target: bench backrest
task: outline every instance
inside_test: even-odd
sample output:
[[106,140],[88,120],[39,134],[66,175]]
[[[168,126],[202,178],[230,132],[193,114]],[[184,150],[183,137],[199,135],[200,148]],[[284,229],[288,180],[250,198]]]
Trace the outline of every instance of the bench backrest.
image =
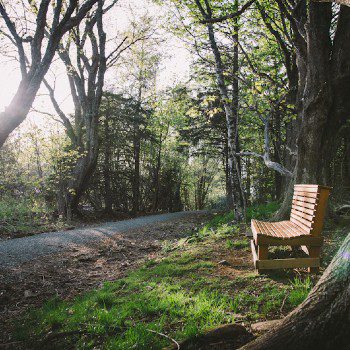
[[294,191],[292,203],[292,207],[290,221],[299,226],[304,233],[313,235],[314,236],[319,236],[322,232],[327,203],[331,187],[316,185],[298,184],[294,186]]

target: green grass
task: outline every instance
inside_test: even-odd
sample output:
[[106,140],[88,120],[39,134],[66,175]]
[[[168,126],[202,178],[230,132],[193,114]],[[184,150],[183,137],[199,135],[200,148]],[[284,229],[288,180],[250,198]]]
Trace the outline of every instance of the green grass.
[[292,309],[303,300],[309,287],[301,283],[285,284],[278,284],[263,277],[252,275],[238,278],[242,290],[235,292],[233,288],[236,281],[229,281],[213,276],[214,264],[195,254],[182,253],[174,255],[158,262],[150,261],[143,267],[131,273],[126,277],[117,281],[106,283],[103,288],[88,293],[70,302],[61,301],[56,299],[50,301],[40,310],[32,311],[17,329],[16,340],[45,339],[45,334],[66,332],[71,335],[58,343],[56,348],[64,349],[74,344],[77,349],[91,349],[102,343],[104,349],[159,349],[170,344],[168,340],[151,331],[167,334],[179,340],[195,336],[207,329],[222,324],[234,322],[236,314],[244,314],[247,321],[273,317],[280,312],[281,303],[287,299],[285,308]]
[[231,248],[238,249],[245,249],[249,248],[250,244],[249,240],[245,238],[244,239],[230,240],[231,239],[226,240],[226,246],[229,250]]
[[232,279],[218,273],[214,247],[220,250],[247,249],[247,240],[239,238],[237,226],[228,224],[229,215],[214,218],[193,236],[175,249],[166,246],[167,257],[157,260],[149,260],[141,267],[130,273],[124,278],[104,284],[102,288],[86,293],[70,301],[55,299],[48,302],[40,309],[31,311],[16,326],[15,340],[24,341],[32,347],[43,348],[49,343],[56,349],[64,349],[73,347],[77,349],[161,349],[171,343],[168,339],[158,333],[163,333],[179,341],[194,337],[208,329],[223,324],[232,323],[238,318],[246,323],[267,319],[278,318],[292,309],[305,299],[312,285],[310,279],[302,280],[297,279],[280,281],[274,280],[266,276],[260,276],[249,270]]
[[[158,263],[151,261],[142,268],[135,271],[125,278],[112,283],[106,283],[102,289],[91,292],[75,300],[71,303],[55,300],[48,303],[39,311],[33,311],[17,332],[17,339],[23,340],[33,336],[54,331],[66,332],[82,330],[83,335],[77,340],[77,348],[93,348],[103,335],[105,348],[122,349],[129,349],[133,347],[140,349],[161,348],[168,344],[167,340],[149,331],[166,332],[172,331],[174,337],[188,337],[196,335],[204,329],[215,325],[234,321],[231,313],[232,301],[230,297],[212,288],[200,289],[206,281],[202,280],[190,286],[195,274],[209,275],[213,267],[213,263],[201,259],[197,259],[195,255],[184,254],[180,256],[175,255],[170,259],[165,259]],[[74,337],[67,342],[75,342]],[[61,345],[65,349],[66,343]]]
[[304,280],[299,279],[301,278],[295,278],[292,282],[292,290],[289,295],[288,298],[289,303],[296,306],[303,302],[309,293],[312,287],[312,282],[309,276]]

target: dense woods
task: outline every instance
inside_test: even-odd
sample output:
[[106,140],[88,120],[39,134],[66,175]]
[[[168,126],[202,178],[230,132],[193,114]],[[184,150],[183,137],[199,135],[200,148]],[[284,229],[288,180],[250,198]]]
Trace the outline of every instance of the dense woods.
[[[280,204],[274,218],[284,218],[289,214],[294,183],[327,185],[333,188],[328,214],[332,219],[349,210],[350,192],[350,97],[350,6],[331,2],[304,0],[231,0],[187,0],[145,1],[145,11],[134,1],[121,0],[51,1],[0,1],[0,58],[21,74],[12,98],[0,111],[0,230],[8,236],[65,225],[75,220],[131,217],[161,212],[212,209],[232,212],[234,223],[246,222],[248,207],[273,202]],[[349,322],[348,237],[342,249],[308,299],[274,333],[248,345],[247,349],[294,348],[286,340],[286,335],[318,338],[319,348],[343,347]],[[337,340],[324,345],[319,330],[329,326],[337,316],[342,320]],[[169,57],[185,60],[176,46],[187,52],[187,71],[171,73]],[[313,319],[315,328],[299,329]],[[329,311],[315,317],[322,307]]]
[[[80,12],[94,6],[85,19],[78,13],[60,35],[65,38],[51,45],[53,33],[43,30],[40,20],[23,39],[19,37],[19,31],[6,16],[16,16],[3,4],[3,42],[17,52],[23,75],[22,84],[33,76],[27,62],[39,59],[44,45],[53,57],[57,45],[57,57],[66,68],[74,110],[68,114],[60,108],[52,77],[43,78],[52,58],[47,61],[46,69],[31,89],[33,93],[28,102],[19,97],[12,103],[23,110],[19,118],[5,117],[12,107],[8,107],[2,116],[4,130],[7,121],[24,120],[41,82],[48,92],[53,108],[52,117],[46,116],[53,128],[44,131],[33,123],[22,128],[28,137],[12,134],[2,151],[2,196],[29,198],[35,193],[38,205],[67,218],[79,213],[79,206],[99,211],[131,213],[180,210],[184,208],[202,208],[209,204],[234,208],[237,221],[244,217],[246,204],[272,200],[285,201],[279,215],[287,213],[291,187],[294,182],[315,182],[334,186],[336,192],[343,193],[348,190],[349,167],[347,123],[349,68],[348,62],[349,10],[347,6],[301,2],[291,11],[292,4],[278,1],[272,3],[256,2],[243,3],[170,1],[163,5],[167,18],[163,28],[182,41],[193,57],[190,79],[162,89],[156,88],[164,55],[159,48],[164,41],[155,21],[148,14],[132,23],[115,37],[106,34],[103,18],[118,10],[116,1],[107,3],[86,2]],[[61,19],[57,12],[62,3],[52,6],[43,2],[39,11],[57,22]],[[111,89],[103,89],[104,75],[112,70],[119,74]],[[18,15],[17,22],[26,25],[25,20]],[[27,172],[24,179],[13,174]],[[72,3],[69,14],[76,9]],[[39,43],[30,41],[33,35]],[[14,157],[23,160],[11,162]]]

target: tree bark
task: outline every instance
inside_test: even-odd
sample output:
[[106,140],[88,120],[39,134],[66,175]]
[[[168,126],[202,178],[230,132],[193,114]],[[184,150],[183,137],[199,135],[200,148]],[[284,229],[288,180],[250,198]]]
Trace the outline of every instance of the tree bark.
[[[281,218],[287,213],[290,205],[291,187],[292,183],[314,183],[332,185],[331,172],[331,165],[335,157],[341,141],[341,134],[348,120],[348,112],[350,108],[350,100],[349,96],[350,84],[350,8],[346,6],[341,6],[337,21],[337,27],[335,33],[331,36],[332,7],[331,3],[317,3],[310,0],[308,6],[305,1],[300,3],[299,9],[291,20],[295,22],[294,28],[295,38],[294,45],[296,49],[298,70],[299,71],[297,104],[298,118],[301,122],[300,132],[297,143],[297,157],[295,169],[295,176],[287,190],[285,199],[280,209],[277,217]],[[285,11],[282,1],[276,0],[279,4],[281,9]],[[305,39],[305,45],[300,38],[302,32]],[[306,23],[303,18],[307,18]]]
[[278,326],[257,339],[241,348],[241,350],[277,350],[281,349],[290,350],[308,350],[312,349],[327,350],[337,349],[341,350],[349,349],[350,309],[350,233],[344,241],[341,247],[324,273],[305,301],[285,318]]
[[[103,28],[103,15],[105,12],[103,8],[103,0],[98,0],[98,5],[97,9],[90,18],[86,20],[84,33],[80,34],[79,29],[75,34],[75,42],[77,50],[77,63],[78,69],[74,67],[70,58],[70,42],[65,48],[62,44],[60,45],[59,56],[65,65],[68,78],[75,107],[75,121],[74,126],[60,108],[55,98],[53,89],[46,83],[52,102],[66,129],[67,134],[71,141],[71,147],[78,154],[74,164],[69,167],[69,174],[61,182],[61,189],[59,194],[58,207],[62,216],[71,219],[73,214],[77,212],[77,208],[81,198],[87,187],[91,176],[95,170],[97,162],[99,147],[99,139],[98,135],[99,123],[99,112],[106,69],[106,54],[105,50],[106,40],[106,35]],[[90,40],[92,53],[91,60],[87,69],[87,77],[84,76],[84,70],[80,69],[89,60],[85,55],[83,48],[86,43],[87,36]],[[96,25],[96,31],[93,30]]]
[[331,165],[341,145],[342,136],[347,133],[347,124],[349,119],[350,101],[350,20],[350,8],[347,6],[341,6],[338,18],[336,31],[334,37],[330,62],[330,82],[332,98],[332,104],[329,112],[327,116],[327,120],[322,137],[321,163],[328,165],[324,167],[318,167],[321,174],[321,181],[332,185],[331,171]]
[[[325,128],[332,101],[330,81],[330,65],[331,49],[330,28],[332,16],[332,4],[310,2],[309,7],[309,18],[306,26],[307,34],[307,74],[303,99],[302,120],[302,124],[298,142],[298,152],[296,178],[297,183],[319,183],[320,178],[319,174],[320,152],[322,148],[322,138]],[[323,164],[326,168],[329,164]]]
[[104,161],[103,165],[104,187],[104,193],[105,211],[108,215],[112,213],[112,197],[111,176],[111,171],[110,167],[112,162],[111,159],[111,149],[110,140],[111,142],[109,123],[109,118],[107,114],[104,120]]
[[163,146],[162,134],[160,133],[159,139],[158,143],[159,142],[157,154],[157,158],[156,167],[154,171],[154,194],[153,207],[152,211],[155,212],[157,211],[159,202],[159,197],[160,177],[161,164],[162,150],[162,144]]
[[[210,44],[215,61],[215,69],[217,82],[225,112],[226,120],[228,146],[229,154],[228,159],[230,180],[232,185],[232,197],[234,216],[236,221],[240,221],[244,219],[245,215],[245,198],[241,179],[239,159],[237,155],[239,150],[238,145],[238,118],[238,113],[235,113],[234,107],[235,105],[235,101],[229,102],[231,101],[225,80],[224,71],[224,67],[222,59],[215,37],[213,24],[207,21],[211,19],[211,10],[207,1],[207,13],[203,8],[199,0],[196,1],[197,6],[201,13],[206,24]],[[234,99],[238,99],[238,95],[233,97]],[[233,49],[238,51],[238,47]],[[236,76],[238,72],[235,72]]]
[[134,122],[133,149],[134,155],[134,170],[132,188],[133,195],[132,200],[132,208],[133,214],[137,214],[139,212],[140,208],[140,136],[139,123],[136,119]]
[[[98,0],[88,0],[80,6],[78,1],[72,1],[64,12],[62,6],[64,2],[57,3],[53,10],[53,20],[51,24],[47,23],[47,17],[50,2],[46,0],[40,3],[37,14],[36,27],[34,35],[30,42],[31,46],[31,56],[29,69],[27,69],[28,57],[27,59],[23,44],[23,39],[17,31],[15,23],[11,19],[2,3],[0,3],[0,14],[6,25],[11,37],[11,42],[15,45],[18,52],[22,78],[16,93],[9,105],[4,112],[0,113],[0,149],[12,131],[20,125],[26,118],[46,73],[47,73],[59,44],[64,34],[79,24],[87,13]],[[50,33],[45,52],[43,53],[43,43],[44,31],[47,26],[50,26]],[[74,17],[71,16],[75,13]]]

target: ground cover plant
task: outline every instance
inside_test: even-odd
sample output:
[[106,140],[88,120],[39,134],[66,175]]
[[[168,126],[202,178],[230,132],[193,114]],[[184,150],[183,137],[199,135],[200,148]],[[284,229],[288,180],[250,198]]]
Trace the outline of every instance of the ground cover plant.
[[[244,227],[233,225],[229,214],[217,215],[195,232],[168,244],[159,257],[149,260],[139,268],[127,274],[124,278],[105,283],[103,287],[81,295],[72,300],[51,299],[40,310],[33,310],[17,324],[15,336],[16,341],[25,341],[26,346],[63,348],[88,348],[101,347],[105,349],[160,349],[171,344],[170,338],[179,341],[190,338],[195,338],[200,334],[216,326],[235,322],[248,326],[252,323],[259,321],[280,318],[301,303],[306,297],[314,282],[310,277],[302,273],[298,275],[286,272],[269,275],[257,275],[252,267],[250,252],[247,248],[248,240],[244,235]],[[267,206],[265,214],[270,213]]]

